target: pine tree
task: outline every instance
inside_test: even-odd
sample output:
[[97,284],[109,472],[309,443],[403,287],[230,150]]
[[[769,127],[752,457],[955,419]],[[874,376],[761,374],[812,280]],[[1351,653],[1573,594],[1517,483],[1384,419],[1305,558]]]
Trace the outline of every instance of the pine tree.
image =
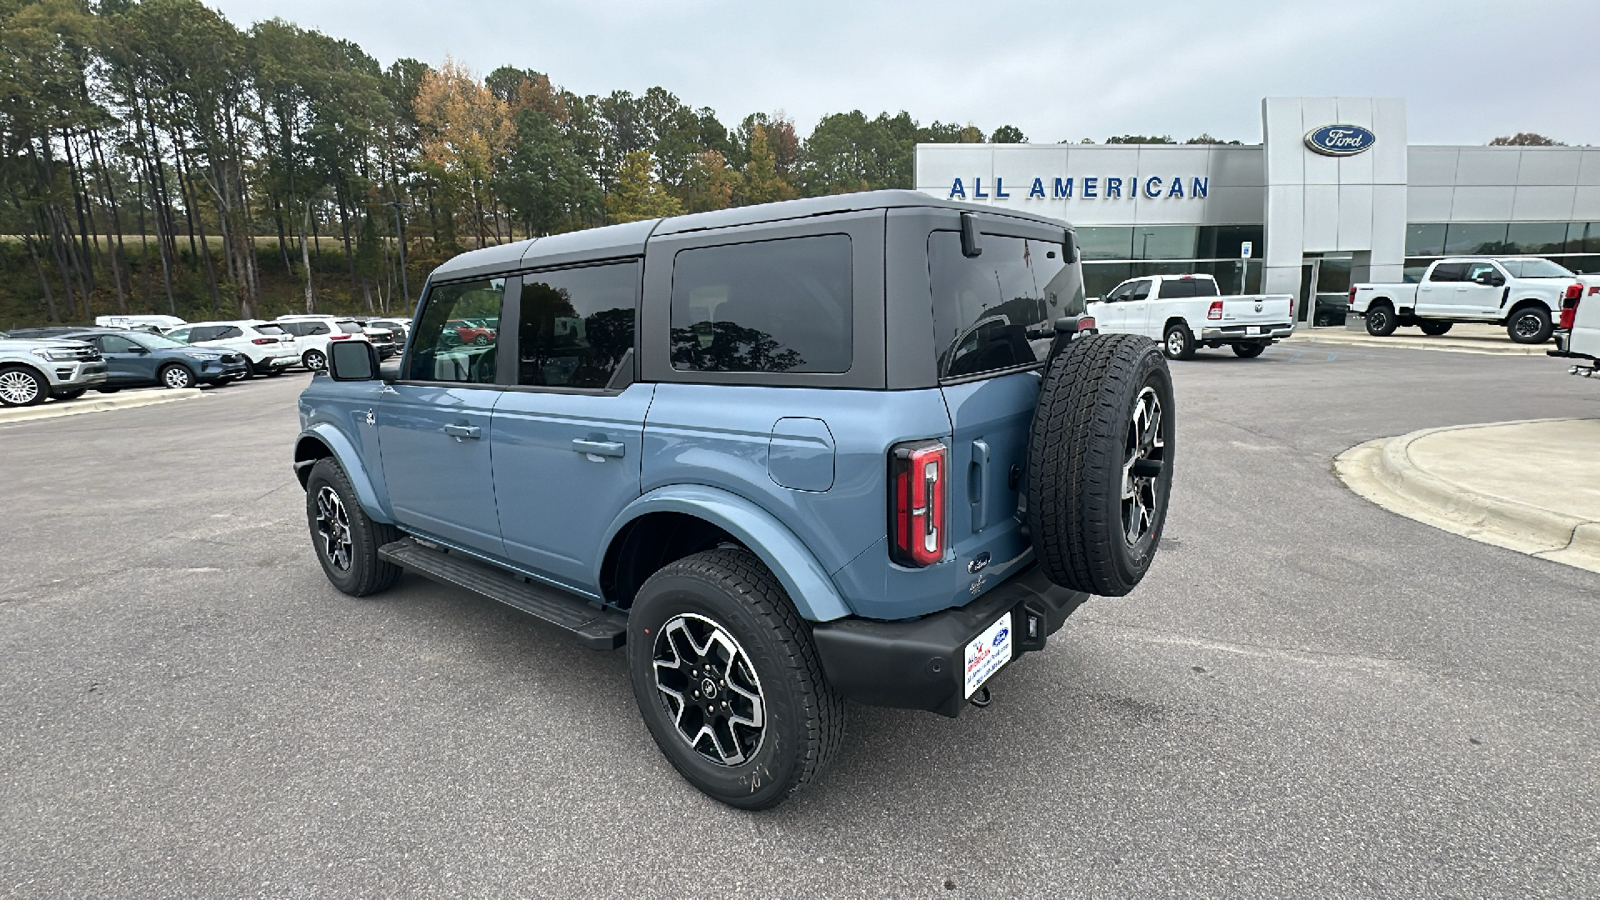
[[645,149],[626,153],[618,170],[615,181],[605,199],[605,207],[611,221],[620,223],[683,214],[683,207],[680,201],[665,190],[655,175],[655,162],[651,153]]
[[752,129],[748,149],[749,162],[744,166],[741,199],[745,205],[792,199],[796,196],[795,190],[777,174],[775,157],[768,142],[766,129],[757,123]]

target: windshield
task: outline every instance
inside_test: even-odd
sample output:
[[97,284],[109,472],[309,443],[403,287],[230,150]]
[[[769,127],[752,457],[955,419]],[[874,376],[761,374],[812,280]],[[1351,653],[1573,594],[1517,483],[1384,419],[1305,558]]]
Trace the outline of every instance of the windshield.
[[1508,259],[1500,261],[1501,265],[1514,277],[1527,278],[1567,278],[1574,277],[1574,273],[1564,267],[1545,259]]
[[164,349],[187,348],[187,344],[166,337],[162,335],[140,333],[135,341],[150,349]]

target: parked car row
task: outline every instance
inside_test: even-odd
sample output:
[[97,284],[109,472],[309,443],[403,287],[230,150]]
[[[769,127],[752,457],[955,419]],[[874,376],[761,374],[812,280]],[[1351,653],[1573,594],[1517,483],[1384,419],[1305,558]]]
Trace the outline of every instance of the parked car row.
[[242,320],[189,323],[172,316],[102,316],[95,326],[51,326],[16,329],[0,336],[0,406],[28,406],[50,399],[74,399],[90,389],[108,393],[131,387],[161,386],[170,388],[221,385],[252,376],[277,376],[297,365],[315,371],[326,368],[330,343],[345,340],[370,343],[383,360],[400,353],[411,325],[407,319],[362,319],[329,315],[286,315],[274,320]]

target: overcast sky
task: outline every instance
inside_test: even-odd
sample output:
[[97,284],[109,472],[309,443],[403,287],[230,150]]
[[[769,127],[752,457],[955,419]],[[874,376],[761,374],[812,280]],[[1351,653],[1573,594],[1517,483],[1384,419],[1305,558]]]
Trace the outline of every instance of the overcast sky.
[[1326,0],[1311,2],[1155,0],[1085,3],[826,0],[782,4],[743,0],[492,0],[210,0],[240,27],[275,16],[358,43],[385,65],[405,55],[436,64],[449,55],[482,75],[503,64],[543,71],[557,84],[584,95],[662,86],[693,107],[710,106],[729,127],[750,112],[784,110],[806,134],[821,115],[839,111],[908,111],[919,121],[971,122],[986,131],[1011,123],[1042,143],[1128,133],[1169,134],[1179,140],[1204,132],[1249,143],[1261,140],[1260,98],[1267,96],[1399,96],[1407,100],[1409,143],[1482,144],[1497,135],[1534,130],[1569,144],[1600,143],[1600,0]]

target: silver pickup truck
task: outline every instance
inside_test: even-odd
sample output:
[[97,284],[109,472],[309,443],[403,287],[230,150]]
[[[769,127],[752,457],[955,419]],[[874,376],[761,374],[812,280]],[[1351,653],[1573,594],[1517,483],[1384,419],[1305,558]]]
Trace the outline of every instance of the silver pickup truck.
[[47,398],[74,399],[89,389],[104,384],[107,377],[107,366],[98,351],[89,345],[78,341],[8,339],[0,332],[0,407],[29,406],[44,402]]

